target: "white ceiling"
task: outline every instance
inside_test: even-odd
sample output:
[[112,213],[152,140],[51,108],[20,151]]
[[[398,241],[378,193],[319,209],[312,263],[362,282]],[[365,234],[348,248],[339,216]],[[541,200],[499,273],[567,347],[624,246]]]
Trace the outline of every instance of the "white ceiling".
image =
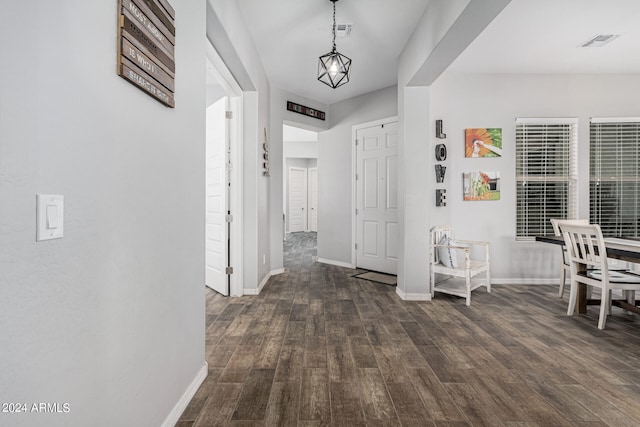
[[[460,73],[640,73],[640,0],[513,0],[450,66],[449,70]],[[621,34],[618,38],[601,48],[581,48],[577,47],[599,34]]]
[[[397,60],[430,0],[341,0],[336,3],[337,23],[353,23],[352,35],[347,38],[336,38],[337,50],[353,60],[351,81],[336,90],[316,81],[318,56],[331,50],[332,3],[328,0],[237,0],[270,81],[274,86],[323,103],[330,104],[397,83]],[[640,73],[640,0],[513,0],[452,64],[449,70],[459,73]],[[603,48],[581,48],[577,47],[597,34],[618,34],[622,35]]]
[[346,85],[333,89],[316,80],[318,57],[330,51],[332,46],[332,4],[330,0],[237,0],[270,81],[274,86],[326,104],[330,104],[368,92],[397,84],[397,59],[427,6],[430,0],[341,0],[336,3],[336,23],[353,23],[353,29],[349,38],[336,38],[337,50],[352,59],[351,80]]

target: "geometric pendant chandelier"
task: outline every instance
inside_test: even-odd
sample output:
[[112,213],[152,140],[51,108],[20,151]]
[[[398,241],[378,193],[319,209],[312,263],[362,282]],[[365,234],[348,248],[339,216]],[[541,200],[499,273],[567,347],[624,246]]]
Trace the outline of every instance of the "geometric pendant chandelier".
[[351,59],[336,51],[336,45],[335,41],[336,37],[336,21],[335,12],[336,8],[335,3],[339,0],[330,0],[333,4],[333,43],[331,52],[330,52],[319,57],[318,68],[318,80],[335,89],[349,81],[351,65]]

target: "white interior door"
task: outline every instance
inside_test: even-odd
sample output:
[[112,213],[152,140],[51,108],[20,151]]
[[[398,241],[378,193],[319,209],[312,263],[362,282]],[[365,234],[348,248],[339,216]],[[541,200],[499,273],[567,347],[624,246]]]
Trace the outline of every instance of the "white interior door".
[[307,231],[307,168],[289,167],[289,185],[288,189],[289,197],[289,232]]
[[317,232],[318,202],[318,172],[317,168],[308,168],[308,191],[309,217],[308,221],[309,227],[309,231]]
[[207,286],[224,295],[229,295],[229,280],[226,271],[229,256],[228,225],[226,218],[228,202],[228,174],[226,169],[228,146],[228,125],[225,115],[228,103],[228,98],[224,97],[207,108],[206,113],[206,247],[205,261],[206,265],[205,282]]
[[356,130],[356,205],[357,209],[356,222],[356,267],[397,275],[398,206],[397,195],[397,121]]

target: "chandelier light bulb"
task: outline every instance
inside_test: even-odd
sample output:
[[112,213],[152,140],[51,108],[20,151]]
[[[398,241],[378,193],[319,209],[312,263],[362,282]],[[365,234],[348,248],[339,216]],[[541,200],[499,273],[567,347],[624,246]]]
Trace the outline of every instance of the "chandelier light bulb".
[[339,68],[336,60],[335,59],[331,61],[329,68],[329,74],[333,77],[334,77],[338,74]]

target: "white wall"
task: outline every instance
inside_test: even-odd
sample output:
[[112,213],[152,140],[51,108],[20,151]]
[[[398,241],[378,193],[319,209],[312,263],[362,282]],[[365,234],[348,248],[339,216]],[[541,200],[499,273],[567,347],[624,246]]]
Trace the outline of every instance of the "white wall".
[[243,100],[243,249],[243,273],[244,293],[249,294],[257,294],[259,285],[269,272],[270,230],[270,178],[263,176],[263,155],[264,129],[269,130],[270,89],[266,74],[237,3],[230,1],[217,1],[209,0],[208,20],[210,24],[207,29],[209,39],[244,91]]
[[[65,2],[6,2],[0,17],[0,39],[8,41],[0,47],[3,64],[0,68],[0,323],[0,402],[70,403],[69,414],[0,414],[0,424],[16,426],[123,425],[160,426],[199,372],[204,373],[204,279],[205,5],[204,1],[172,2],[176,10],[176,109],[168,109],[116,74],[117,3],[73,0]],[[35,193],[49,193],[65,195],[65,234],[64,239],[35,243]]]
[[[579,218],[589,218],[589,117],[609,117],[640,116],[640,75],[467,75],[445,74],[431,88],[431,108],[435,117],[444,119],[448,156],[446,178],[448,205],[446,209],[459,237],[491,241],[492,278],[506,283],[529,283],[547,279],[554,284],[557,280],[559,267],[557,249],[545,244],[515,241],[515,118],[520,117],[577,117],[579,121]],[[479,170],[496,171],[501,172],[501,200],[493,202],[463,202],[462,197],[462,172]],[[464,128],[498,127],[503,129],[503,156],[499,158],[475,159],[464,158]]]
[[317,158],[318,152],[318,143],[316,142],[300,141],[302,142],[284,142],[283,147],[283,154],[284,158]]
[[433,170],[433,151],[429,142],[433,139],[434,121],[437,117],[430,111],[429,86],[511,0],[431,0],[424,14],[400,56],[398,68],[399,164],[398,190],[399,206],[399,248],[397,293],[404,299],[430,299],[427,282],[428,230],[434,197],[433,192],[435,177]]
[[286,158],[286,167],[293,167],[306,168],[308,169],[317,167],[317,158]]
[[427,238],[429,218],[429,187],[434,178],[429,169],[431,161],[429,156],[428,143],[431,133],[431,116],[429,110],[429,87],[408,86],[411,79],[428,60],[429,56],[467,5],[468,0],[458,0],[446,2],[439,0],[432,0],[400,56],[398,68],[398,108],[399,122],[398,171],[399,232],[400,240],[398,247],[398,281],[397,292],[405,299],[429,299],[427,280]]
[[353,173],[352,142],[352,129],[354,125],[395,116],[397,112],[397,88],[392,86],[331,105],[331,127],[328,131],[319,133],[318,145],[318,258],[351,265],[352,245],[352,223],[353,199],[351,185]]

